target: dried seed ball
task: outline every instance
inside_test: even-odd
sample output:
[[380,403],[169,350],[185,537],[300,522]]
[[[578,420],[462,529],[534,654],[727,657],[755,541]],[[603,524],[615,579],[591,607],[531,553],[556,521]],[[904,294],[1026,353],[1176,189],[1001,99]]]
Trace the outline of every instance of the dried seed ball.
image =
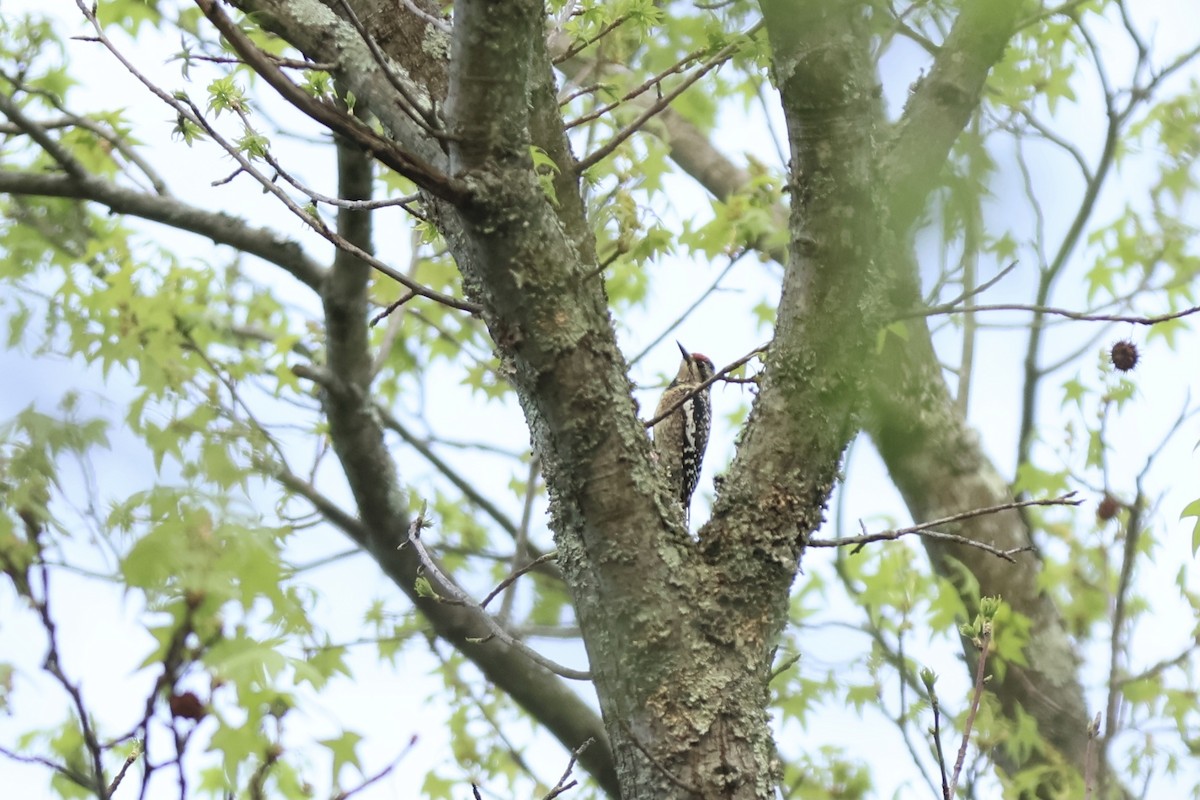
[[1098,505],[1096,514],[1098,519],[1103,522],[1109,521],[1115,517],[1119,511],[1121,506],[1120,502],[1110,495],[1106,494]]
[[1127,372],[1133,369],[1138,362],[1139,354],[1136,346],[1130,340],[1123,340],[1114,344],[1110,351],[1110,358],[1113,365],[1118,371]]
[[179,694],[172,694],[168,699],[169,708],[173,717],[198,721],[204,718],[206,711],[204,704],[194,692],[189,691]]

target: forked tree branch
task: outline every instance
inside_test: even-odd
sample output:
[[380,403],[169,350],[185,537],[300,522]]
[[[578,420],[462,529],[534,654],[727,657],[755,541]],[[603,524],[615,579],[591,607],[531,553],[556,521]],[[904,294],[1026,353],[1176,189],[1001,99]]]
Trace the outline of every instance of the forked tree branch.
[[990,544],[961,535],[937,531],[932,529],[1004,511],[1039,506],[1079,506],[1084,500],[1075,499],[1075,491],[1056,498],[1039,500],[1017,501],[971,510],[907,527],[874,533],[865,533],[861,535],[831,539],[810,539],[806,546],[822,548],[856,545],[854,553],[867,544],[880,541],[892,541],[908,535],[917,534],[925,537],[952,542],[983,550],[1015,564],[1014,555],[1031,550],[1031,546],[1002,549]]
[[440,568],[421,541],[421,530],[430,526],[419,513],[410,525],[407,542],[401,545],[412,547],[427,574],[432,577],[431,584],[447,593],[449,601],[471,609],[490,634],[487,638],[493,638],[520,652],[537,664],[560,676],[572,680],[589,681],[593,678],[590,672],[567,667],[547,658],[512,636],[477,602],[457,586]]
[[[220,8],[214,0],[195,0],[196,4],[250,67],[276,90],[287,101],[322,125],[354,142],[381,162],[436,196],[459,203],[466,197],[466,189],[442,171],[440,167],[427,162],[415,154],[422,149],[408,147],[380,136],[368,125],[352,116],[318,100],[298,86],[280,69],[276,61],[257,47]],[[419,128],[409,137],[414,140],[425,135],[424,123],[419,125],[412,120],[420,118],[416,113],[409,113],[409,122]],[[380,65],[379,70],[393,88],[398,84],[392,72]]]
[[1076,321],[1122,323],[1150,326],[1200,313],[1200,306],[1193,306],[1179,311],[1150,316],[1111,314],[1094,314],[1041,305],[1013,303],[1014,304],[988,304],[965,307],[944,304],[924,309],[913,310],[903,315],[898,319],[907,319],[968,312],[1023,311],[1043,315],[1059,316]]

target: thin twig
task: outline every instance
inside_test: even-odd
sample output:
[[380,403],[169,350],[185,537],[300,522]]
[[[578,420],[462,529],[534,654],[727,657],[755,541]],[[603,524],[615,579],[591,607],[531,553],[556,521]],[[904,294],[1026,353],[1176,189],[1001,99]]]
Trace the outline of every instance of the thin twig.
[[401,106],[411,120],[427,133],[437,139],[443,140],[447,139],[447,132],[439,128],[436,118],[431,108],[422,108],[410,89],[395,73],[390,67],[388,60],[347,0],[338,0],[340,7],[367,47],[389,83],[406,104]]
[[396,300],[391,303],[369,320],[369,327],[374,327],[381,321],[389,316],[399,308],[418,294],[410,288]]
[[1077,492],[1071,492],[1056,498],[1013,502],[970,510],[939,519],[903,528],[868,534],[864,531],[863,535],[830,539],[812,539],[807,542],[808,547],[844,547],[850,545],[862,546],[874,542],[896,540],[906,535],[919,534],[928,538],[954,542],[980,549],[1014,563],[1013,555],[1033,549],[1029,546],[1004,549],[960,535],[931,530],[933,528],[999,512],[1036,506],[1077,506],[1083,503],[1083,499],[1074,499]]
[[546,553],[515,570],[495,587],[478,605],[484,609],[496,596],[510,586],[518,579],[541,565],[557,558],[557,550]]
[[933,735],[936,758],[940,772],[943,800],[952,800],[949,787],[944,752],[941,739],[940,716],[940,704],[934,687],[931,682],[928,686],[928,694],[933,715]]
[[1118,688],[1122,688],[1127,685],[1144,681],[1154,678],[1169,669],[1185,666],[1200,645],[1200,634],[1193,639],[1192,644],[1175,656],[1157,662],[1138,673],[1119,678],[1115,682]]
[[42,667],[54,677],[70,697],[78,718],[84,746],[91,759],[92,777],[90,785],[84,784],[85,788],[97,791],[101,800],[107,800],[108,794],[103,778],[102,748],[92,725],[92,720],[83,698],[80,686],[72,682],[62,669],[57,634],[57,625],[52,618],[49,603],[49,570],[41,556],[41,545],[37,544],[41,587],[41,597],[35,600],[31,592],[29,599],[33,601],[40,617],[48,639],[48,650]]
[[64,764],[60,764],[46,757],[26,755],[12,751],[0,745],[0,755],[20,763],[31,764],[48,767],[68,780],[85,790],[92,792],[95,788],[88,777]]
[[654,75],[629,91],[616,100],[603,105],[581,116],[564,123],[564,130],[569,130],[601,117],[653,88],[658,88],[661,93],[660,83],[668,76],[680,73],[686,69],[687,65],[695,61],[704,51],[698,50],[685,55],[672,65]]
[[458,587],[440,568],[421,542],[420,531],[429,525],[422,514],[417,514],[409,528],[408,539],[399,547],[412,546],[427,574],[433,578],[439,589],[447,594],[451,602],[474,610],[479,620],[488,630],[490,635],[510,647],[521,652],[537,664],[564,678],[584,681],[592,679],[590,671],[573,669],[559,664],[547,658],[515,638],[506,630],[472,598]]
[[635,356],[629,362],[630,367],[638,363],[655,347],[666,338],[687,319],[711,296],[718,290],[721,284],[733,269],[751,250],[749,247],[741,249],[729,258],[729,262],[703,292],[684,310]]
[[431,636],[426,639],[430,650],[441,665],[443,674],[447,676],[447,682],[450,688],[466,697],[486,723],[490,726],[494,735],[507,755],[518,768],[534,781],[538,781],[538,777],[523,755],[521,750],[512,742],[506,730],[511,730],[494,714],[495,703],[488,702],[488,698],[481,693],[480,689],[486,692],[489,684],[480,685],[462,677],[457,668],[438,646],[438,640]]
[[[957,297],[938,306],[957,307],[961,303],[979,295],[991,288],[1016,268],[1019,262],[1013,261],[1005,267],[996,275],[982,284],[968,288]],[[962,310],[971,311],[975,310],[979,307],[972,305]]]
[[1108,780],[1109,766],[1109,749],[1121,723],[1121,702],[1123,694],[1118,674],[1122,667],[1122,656],[1128,657],[1126,631],[1131,583],[1143,530],[1142,524],[1147,505],[1143,482],[1155,459],[1166,443],[1189,415],[1186,406],[1169,430],[1159,446],[1152,452],[1136,479],[1136,493],[1132,502],[1127,505],[1129,513],[1125,524],[1124,543],[1112,617],[1109,647],[1108,689],[1105,713],[1105,726],[1099,754],[1102,794]]
[[989,620],[984,622],[982,635],[980,636],[979,647],[980,651],[971,703],[964,726],[963,735],[951,779],[947,796],[947,800],[951,800],[954,795],[965,759],[969,743],[970,735],[982,698],[986,676],[986,663],[992,639],[992,622]]
[[997,304],[972,306],[968,309],[944,304],[928,308],[912,310],[899,316],[897,320],[908,319],[946,314],[960,313],[968,310],[973,313],[984,311],[1023,311],[1043,315],[1059,316],[1078,321],[1094,322],[1123,323],[1149,326],[1199,313],[1200,306],[1194,306],[1180,311],[1154,316],[1142,316],[1111,314],[1091,314],[1048,306],[1029,304]]
[[680,397],[678,401],[669,406],[660,413],[644,423],[643,426],[648,429],[664,419],[702,391],[706,390],[716,382],[745,364],[761,353],[765,353],[769,345],[763,344],[753,350],[746,355],[726,366],[691,391]]
[[568,60],[613,31],[629,19],[629,15],[625,14],[618,17],[603,27],[592,38],[586,38],[574,43],[561,54],[553,58],[552,63],[556,65]]
[[605,144],[577,162],[575,166],[577,173],[581,174],[608,156],[627,139],[639,130],[645,123],[665,109],[680,95],[707,74],[733,56],[742,44],[740,40],[757,32],[765,24],[760,21],[747,30],[735,41],[725,46],[693,73],[681,81],[679,85],[664,95],[626,127],[617,133]]
[[684,783],[654,757],[650,753],[633,731],[625,719],[620,718],[616,721],[621,725],[629,739],[648,761],[673,784],[684,791],[689,796],[701,796],[695,788]]
[[559,780],[555,785],[543,798],[543,800],[552,800],[560,795],[565,791],[575,785],[578,781],[570,781],[568,784],[568,779],[572,772],[579,758],[584,751],[594,743],[594,738],[590,737],[572,751],[567,767]]
[[430,446],[411,431],[383,404],[377,404],[375,408],[380,417],[384,427],[398,434],[405,442],[411,446],[458,489],[462,492],[468,501],[474,504],[487,514],[506,532],[515,539],[519,528],[518,524],[478,489],[476,485],[461,475],[435,453]]
[[108,790],[110,795],[114,793],[122,781],[129,768],[142,754],[142,747],[141,743],[135,741],[133,748],[120,769],[109,785]]
[[[517,571],[524,569],[529,559],[529,536],[532,524],[535,499],[537,495],[537,485],[541,469],[541,458],[535,453],[529,461],[522,514],[515,541],[511,564],[515,579]],[[516,591],[505,593],[497,618],[502,624],[509,628],[516,599]],[[487,599],[481,604],[487,606]]]
[[381,780],[393,771],[412,750],[418,741],[418,736],[414,733],[405,747],[397,757],[380,771],[365,780],[357,786],[334,796],[334,800],[346,800]]

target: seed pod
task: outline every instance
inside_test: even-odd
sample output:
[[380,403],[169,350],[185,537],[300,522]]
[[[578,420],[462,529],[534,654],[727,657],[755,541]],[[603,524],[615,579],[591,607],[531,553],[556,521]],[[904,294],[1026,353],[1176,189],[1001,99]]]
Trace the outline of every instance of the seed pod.
[[1111,495],[1106,493],[1098,505],[1096,514],[1098,519],[1102,522],[1106,522],[1116,517],[1121,507],[1121,503]]
[[177,718],[186,719],[197,721],[203,719],[207,712],[203,703],[194,692],[189,691],[178,694],[172,694],[168,699],[168,705],[173,716]]
[[1113,365],[1118,371],[1127,372],[1133,369],[1138,362],[1139,354],[1136,346],[1129,339],[1116,342],[1111,348],[1110,353],[1110,360]]

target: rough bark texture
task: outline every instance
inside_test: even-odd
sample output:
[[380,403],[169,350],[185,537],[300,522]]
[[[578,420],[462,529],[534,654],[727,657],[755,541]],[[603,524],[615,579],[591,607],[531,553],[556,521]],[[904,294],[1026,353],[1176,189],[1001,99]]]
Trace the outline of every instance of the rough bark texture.
[[[340,252],[323,290],[328,336],[328,361],[334,381],[324,388],[331,438],[356,500],[362,526],[347,530],[418,607],[437,633],[477,665],[488,679],[537,716],[542,723],[569,748],[574,749],[590,738],[596,741],[581,754],[581,762],[611,795],[619,792],[608,745],[595,714],[562,681],[518,652],[491,638],[467,609],[438,601],[415,591],[421,564],[412,549],[397,546],[406,539],[411,522],[378,416],[373,412],[369,389],[371,357],[367,344],[367,290],[370,267]],[[353,200],[369,197],[371,169],[359,153],[348,154],[343,147],[340,162],[342,196]],[[339,216],[339,233],[370,251],[368,214],[343,210]]]
[[586,280],[594,264],[582,261],[593,249],[571,233],[587,227],[561,221],[571,211],[560,205],[557,216],[534,178],[528,152],[535,115],[530,115],[529,87],[545,80],[532,71],[545,68],[540,39],[540,3],[496,5],[468,0],[455,5],[456,28],[447,116],[452,122],[451,173],[474,189],[474,203],[456,210],[462,229],[451,241],[470,292],[485,306],[485,319],[508,364],[545,469],[560,563],[575,602],[625,797],[769,797],[773,787],[764,675],[769,662],[770,636],[742,636],[743,617],[720,613],[713,600],[719,573],[702,565],[650,463],[648,440],[634,410],[625,364],[615,341],[600,280]]
[[[557,116],[536,4],[458,3],[450,73],[436,43],[445,35],[423,22],[405,33],[391,4],[360,2],[357,15],[409,76],[421,76],[435,99],[448,87],[445,117],[453,134],[444,163],[421,141],[422,155],[471,187],[473,201],[460,209],[436,203],[438,217],[517,386],[537,446],[545,461],[562,564],[576,600],[622,785],[627,796],[768,796],[772,786],[770,737],[766,725],[766,676],[805,534],[818,524],[843,445],[856,426],[849,413],[862,389],[863,332],[879,312],[864,300],[864,289],[884,238],[880,223],[891,215],[893,230],[903,232],[916,216],[956,135],[976,107],[983,79],[1007,39],[1014,3],[973,3],[947,42],[939,67],[917,89],[885,155],[874,152],[880,110],[864,40],[851,9],[826,10],[822,4],[765,8],[792,145],[793,219],[778,330],[760,397],[698,553],[677,527],[669,506],[658,495],[599,282],[581,281],[595,259]],[[293,18],[289,39],[313,56],[345,63],[355,89],[400,140],[413,135],[363,51]],[[887,450],[917,520],[950,507],[947,499],[922,499],[919,481],[938,479],[896,443]],[[963,501],[990,497],[1002,489],[982,459],[941,476]],[[537,142],[563,169],[555,183],[562,207],[550,208],[532,174],[527,145]],[[737,170],[715,168],[713,158],[688,158],[686,127],[675,138],[680,163],[726,185]],[[933,390],[921,399],[940,411],[944,447],[965,430],[953,404]],[[558,681],[541,675],[513,695],[545,721],[555,706],[529,690]],[[1035,618],[1046,617],[1045,601],[1022,594],[1013,606]],[[1066,735],[1063,752],[1073,752],[1082,735],[1046,725],[1046,733]],[[902,430],[912,423],[878,411],[872,417]],[[1075,681],[1069,656],[1058,680]],[[894,189],[881,203],[880,185]]]
[[[595,266],[595,248],[555,98],[554,78],[543,42],[544,5],[533,0],[456,0],[452,35],[431,21],[441,10],[426,2],[424,17],[389,0],[355,0],[353,19],[341,3],[312,0],[236,0],[235,5],[317,61],[336,64],[335,75],[370,109],[399,148],[455,183],[455,194],[427,198],[516,387],[547,479],[559,557],[584,634],[605,723],[561,679],[484,633],[477,612],[416,595],[419,562],[411,549],[397,549],[410,525],[397,471],[372,402],[366,321],[369,266],[342,252],[329,271],[259,230],[232,227],[228,219],[82,176],[5,175],[1,190],[93,199],[114,209],[190,229],[273,260],[322,295],[327,322],[328,375],[322,379],[331,437],[355,497],[359,519],[338,522],[409,596],[435,629],[569,748],[595,738],[580,760],[610,795],[631,798],[772,798],[777,777],[767,712],[771,660],[807,535],[819,524],[845,444],[857,429],[859,404],[893,478],[918,522],[1012,499],[947,391],[923,321],[871,373],[874,332],[891,311],[874,287],[899,286],[889,303],[916,302],[916,271],[900,244],[920,214],[956,137],[978,107],[986,73],[1002,54],[1020,4],[1003,0],[967,2],[927,78],[915,87],[902,121],[885,136],[863,5],[812,0],[763,2],[791,146],[789,247],[775,337],[748,425],[699,543],[689,538],[654,468]],[[1027,667],[1012,665],[992,688],[1007,715],[1031,714],[1054,751],[1036,755],[1035,764],[1083,764],[1087,722],[1076,657],[1051,601],[1038,588],[1039,562],[1026,555],[1017,568],[974,549],[933,542],[927,547],[935,570],[950,575],[956,562],[968,568],[984,594],[999,594],[1033,622]],[[721,197],[746,175],[716,153],[682,119],[666,113],[676,160]],[[1012,513],[973,519],[957,532],[1006,548],[1028,544],[1028,529]],[[364,153],[340,147],[341,196],[368,197],[373,173]],[[530,146],[543,149],[560,167],[551,204],[532,169]],[[338,216],[341,236],[370,251],[369,215],[345,210]],[[391,61],[381,66],[356,26],[362,25]],[[414,122],[413,104],[429,116]]]
[[[368,386],[361,382],[370,362],[366,348],[367,266],[360,264],[339,264],[324,293],[329,334],[330,367],[337,382],[326,388],[326,407],[330,420],[331,436],[356,499],[361,525],[344,527],[410,598],[439,634],[475,663],[494,684],[525,708],[570,750],[591,738],[595,742],[580,755],[580,762],[612,796],[620,795],[613,758],[603,726],[594,711],[559,678],[501,642],[486,637],[486,630],[469,610],[420,597],[415,590],[420,563],[410,549],[396,549],[406,536],[410,520],[392,460],[386,449],[383,429],[373,410]],[[403,111],[390,102],[395,89],[377,74],[378,68],[366,47],[345,22],[338,22],[316,3],[263,1],[238,4],[314,58],[345,64],[345,81],[393,133],[411,131]],[[464,229],[468,223],[447,206],[431,201],[436,213],[442,214],[447,237],[458,247],[460,264],[475,264]],[[547,201],[533,177],[526,143],[524,151],[511,148],[503,161],[515,161],[522,174],[522,190],[509,187],[522,203]],[[486,222],[510,232],[515,227],[527,242],[540,242],[537,231],[524,228],[517,207],[505,208],[503,197],[496,195],[503,220]],[[445,71],[448,52],[428,47],[391,53],[399,64],[433,59]],[[482,263],[514,278],[522,273],[512,269],[511,253],[498,250]],[[357,6],[360,19],[368,21],[388,18],[376,7]],[[438,158],[425,144],[422,148],[433,164],[449,168],[449,155]],[[569,264],[577,261],[559,251],[546,259],[546,263]],[[501,173],[473,177],[490,186],[505,176]],[[508,300],[516,303],[522,293],[509,282]],[[542,327],[553,327],[560,319],[543,318]],[[622,379],[625,402],[629,404],[629,384]],[[541,222],[555,228],[558,222],[542,216]],[[472,286],[472,274],[466,273],[463,278]],[[515,261],[524,268],[525,261],[519,255]],[[441,33],[426,31],[434,39]],[[515,339],[503,339],[511,347]]]
[[[889,367],[872,373],[866,422],[915,521],[924,522],[963,510],[1011,502],[1014,497],[945,386],[940,365],[929,343],[927,325],[915,322],[908,344],[893,338],[881,363]],[[920,214],[955,139],[979,104],[986,73],[1002,55],[1020,4],[998,1],[969,4],[942,48],[937,67],[915,88],[901,123],[892,132],[884,160],[884,185],[890,187],[891,227],[902,237]],[[1014,721],[1018,709],[1034,718],[1054,753],[1037,753],[1022,765],[1000,756],[1007,769],[1046,765],[1079,769],[1088,741],[1078,657],[1048,596],[1036,590],[1041,574],[1041,563],[1030,555],[1017,568],[978,551],[968,551],[957,559],[988,593],[1003,596],[1013,609],[1031,619],[1036,630],[1030,666],[1008,673],[1006,680],[990,686],[1007,716]],[[742,188],[749,179],[696,132],[684,119],[663,117],[674,161],[715,196],[723,199]],[[966,521],[956,531],[966,537],[1010,547],[1029,543],[1029,532],[1019,515],[1012,513]],[[915,262],[902,255],[883,271],[905,287],[899,291],[895,310],[908,310],[919,303]],[[932,566],[950,577],[947,547],[934,544],[930,551]],[[973,664],[975,654],[966,642],[968,664]]]

